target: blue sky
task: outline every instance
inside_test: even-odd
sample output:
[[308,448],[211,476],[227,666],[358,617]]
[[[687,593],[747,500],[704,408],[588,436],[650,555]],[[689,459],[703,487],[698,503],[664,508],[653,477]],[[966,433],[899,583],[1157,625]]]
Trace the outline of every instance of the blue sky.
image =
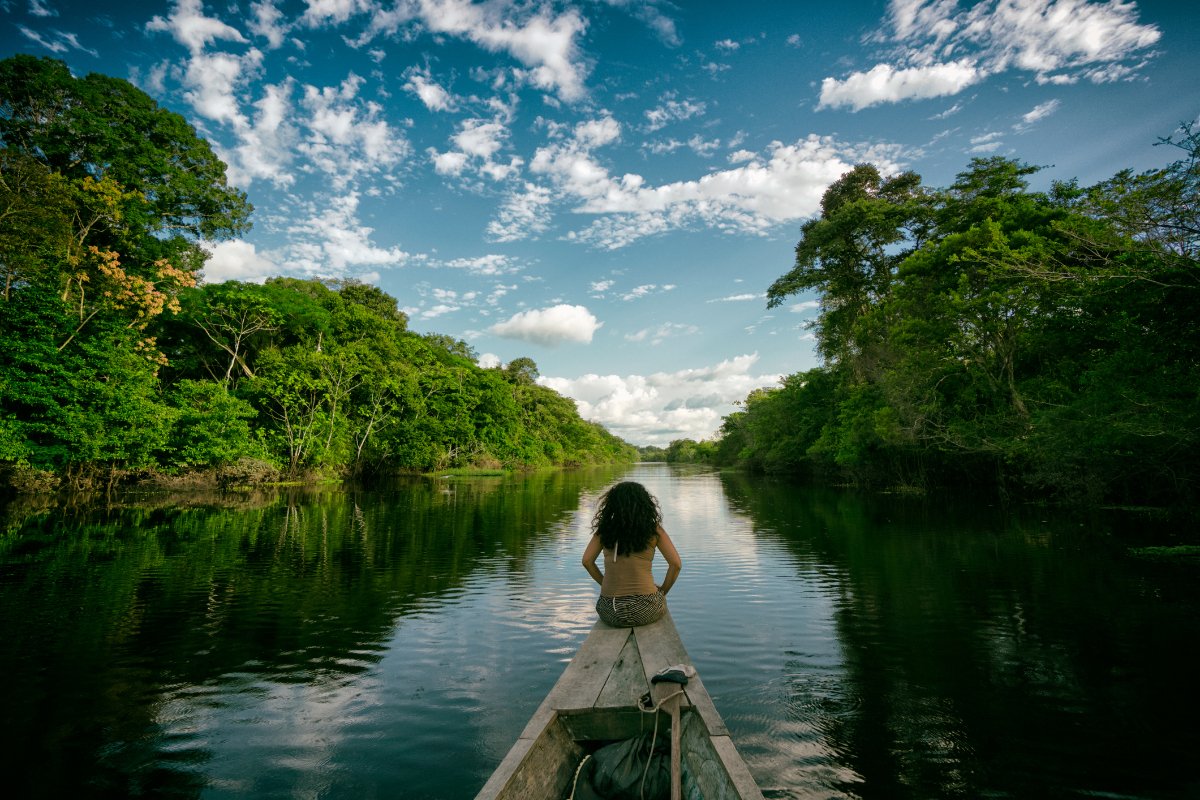
[[1153,143],[1200,112],[1200,12],[1193,3],[1057,0],[840,2],[700,2],[449,0],[145,1],[0,0],[0,57],[20,52],[60,57],[78,74],[96,71],[128,79],[189,120],[210,140],[256,208],[253,231],[242,240],[213,244],[206,279],[262,280],[271,275],[360,278],[396,296],[413,329],[466,339],[486,365],[528,355],[538,363],[544,382],[578,401],[581,413],[637,445],[711,436],[748,391],[817,364],[808,324],[817,312],[811,295],[767,311],[765,287],[790,268],[800,225],[816,211],[823,190],[858,161],[872,161],[887,171],[912,168],[931,186],[947,186],[974,156],[1005,155],[1046,167],[1036,182],[1073,178],[1094,183],[1123,168],[1148,169],[1173,161],[1175,153]]

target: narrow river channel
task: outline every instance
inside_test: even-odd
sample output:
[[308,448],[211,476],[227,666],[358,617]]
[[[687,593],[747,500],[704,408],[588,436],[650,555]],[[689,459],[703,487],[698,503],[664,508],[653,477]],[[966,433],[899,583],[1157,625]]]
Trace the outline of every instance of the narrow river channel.
[[597,494],[618,477],[640,480],[656,495],[685,565],[669,604],[683,640],[763,792],[772,798],[1200,798],[1200,672],[1200,570],[1195,563],[1138,557],[1129,548],[1170,536],[1148,518],[861,495],[658,464],[623,469],[494,478],[406,480],[375,490],[302,490],[216,498],[126,498],[119,504],[44,509],[10,505],[0,543],[0,793],[8,797],[471,798],[499,761],[592,626],[595,589],[579,562]]

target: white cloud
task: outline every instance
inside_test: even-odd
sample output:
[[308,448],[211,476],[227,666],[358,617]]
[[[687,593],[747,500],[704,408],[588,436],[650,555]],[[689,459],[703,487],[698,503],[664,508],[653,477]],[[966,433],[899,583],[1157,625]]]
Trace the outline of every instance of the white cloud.
[[735,51],[739,49],[740,45],[738,42],[730,39],[723,39],[725,40],[720,40],[714,43],[715,47],[721,50],[728,51]]
[[461,121],[458,132],[450,138],[455,148],[443,153],[431,148],[427,151],[434,163],[436,171],[440,174],[460,175],[469,167],[473,167],[475,172],[494,181],[502,181],[518,173],[525,161],[518,156],[511,156],[506,162],[495,158],[496,154],[508,144],[510,133],[506,124],[498,119],[483,119],[475,118]]
[[198,114],[211,120],[231,125],[236,129],[245,129],[248,123],[240,108],[237,92],[260,69],[262,62],[262,52],[252,48],[244,55],[195,52],[188,61],[182,83],[187,87],[184,97]]
[[399,266],[410,260],[411,255],[397,247],[385,248],[372,243],[373,228],[361,224],[358,219],[359,194],[355,191],[343,196],[332,198],[328,207],[318,210],[314,208],[308,218],[289,227],[287,231],[293,242],[289,246],[290,264],[311,275],[338,276],[354,273],[357,266]]
[[255,34],[266,39],[270,49],[277,49],[282,46],[289,28],[281,23],[282,14],[270,0],[251,4],[253,15],[248,24],[250,30]]
[[292,84],[289,78],[285,83],[264,86],[262,97],[253,105],[256,111],[252,123],[243,119],[236,132],[238,142],[231,151],[219,153],[229,166],[228,177],[235,185],[248,186],[256,179],[266,179],[281,189],[294,184],[295,178],[290,171],[299,137],[299,130],[290,120],[293,109],[291,100]]
[[467,165],[468,157],[467,153],[451,151],[440,152],[433,148],[428,148],[427,152],[434,165],[435,171],[439,174],[456,176],[461,174]]
[[591,343],[594,333],[603,325],[585,306],[561,304],[548,308],[520,312],[504,322],[491,326],[489,332],[498,336],[526,341],[550,347],[566,342]]
[[765,299],[766,295],[763,293],[743,293],[719,298],[712,299],[707,301],[708,303],[725,302],[739,302]]
[[306,0],[307,8],[301,20],[310,27],[320,27],[324,25],[343,23],[356,14],[365,13],[372,10],[372,3],[368,0]]
[[212,284],[233,280],[246,282],[261,283],[270,277],[280,275],[282,271],[277,264],[257,252],[254,244],[241,240],[234,240],[205,244],[205,248],[211,254],[203,269],[204,282]]
[[1061,100],[1054,99],[1040,104],[1022,116],[1021,123],[1018,127],[1023,127],[1031,125],[1055,113],[1061,105]]
[[357,95],[364,80],[351,72],[339,86],[322,88],[306,85],[301,103],[306,112],[303,120],[309,132],[298,148],[315,166],[329,176],[335,189],[343,190],[361,175],[387,171],[399,164],[409,151],[408,141],[384,117],[384,108],[374,101],[362,101]]
[[553,195],[549,188],[526,182],[520,189],[514,190],[507,196],[498,212],[496,218],[490,221],[487,227],[488,236],[499,242],[510,242],[535,237],[544,232],[549,226]]
[[647,120],[646,130],[653,132],[660,129],[672,122],[681,121],[704,114],[706,110],[706,102],[687,99],[680,101],[675,99],[674,93],[669,93],[661,98],[658,106],[644,112]]
[[601,296],[610,289],[614,285],[614,281],[610,280],[604,280],[600,281],[590,282],[589,291],[597,296]]
[[969,141],[973,145],[968,152],[974,154],[982,154],[994,152],[1003,144],[1002,140],[1003,134],[999,132],[991,132],[973,137]]
[[640,175],[626,174],[617,180],[577,141],[558,143],[539,149],[530,164],[531,171],[548,176],[564,196],[578,200],[575,212],[600,216],[587,229],[570,233],[567,237],[607,249],[617,249],[646,236],[699,224],[726,231],[762,233],[781,222],[803,218],[817,211],[824,190],[859,161],[874,161],[885,172],[897,171],[894,148],[853,146],[815,135],[792,144],[770,143],[765,159],[756,157],[743,165],[707,174],[699,179],[648,187]]
[[462,258],[443,262],[443,266],[458,269],[464,269],[474,275],[495,276],[515,273],[520,271],[522,267],[514,263],[512,257],[498,254],[490,254],[472,258]]
[[1008,0],[975,7],[964,15],[961,23],[963,39],[985,47],[1001,68],[1012,64],[1021,69],[1040,73],[1122,61],[1136,52],[1154,45],[1162,36],[1157,27],[1137,24],[1137,5],[1123,2],[1095,3],[1084,0]]
[[252,243],[238,239],[208,243],[204,246],[209,252],[209,260],[204,263],[204,283],[222,283],[228,281],[244,281],[248,283],[263,283],[265,279],[282,273],[281,267],[258,252]]
[[671,47],[678,46],[681,42],[674,21],[659,9],[659,5],[671,7],[669,3],[658,2],[654,0],[647,2],[640,0],[604,0],[607,4],[626,11],[645,24],[658,35],[663,42]]
[[173,13],[167,17],[154,16],[146,26],[147,30],[153,32],[168,32],[194,55],[200,53],[206,46],[215,41],[228,41],[243,43],[248,42],[238,30],[219,20],[204,15],[202,0],[176,0]]
[[606,375],[588,374],[575,378],[541,377],[538,382],[576,400],[581,416],[600,423],[620,437],[638,444],[668,444],[672,439],[687,438],[703,440],[715,434],[724,416],[736,410],[733,402],[742,401],[752,389],[779,384],[780,375],[755,375],[750,372],[758,359],[757,354],[750,354],[723,361],[713,366],[647,375]]
[[930,117],[929,120],[940,120],[945,119],[958,113],[962,110],[963,106],[961,103],[957,103],[941,112]]
[[29,12],[31,16],[40,17],[49,17],[58,16],[57,10],[49,8],[43,0],[29,0]]
[[481,367],[486,369],[491,368],[500,367],[503,363],[499,356],[490,352],[481,354],[477,359],[477,364]]
[[878,64],[869,71],[853,73],[842,81],[829,77],[823,79],[818,108],[850,107],[854,112],[877,104],[912,99],[923,99],[956,94],[985,77],[970,61],[964,59],[950,63],[943,63],[897,70],[889,64]]
[[640,330],[634,333],[624,335],[625,340],[632,342],[648,342],[653,346],[659,345],[667,338],[692,335],[700,332],[700,328],[694,325],[678,323],[665,323],[661,325]]
[[431,33],[452,35],[464,38],[491,52],[507,52],[528,69],[520,71],[520,76],[538,88],[556,92],[561,99],[571,101],[580,99],[585,95],[584,80],[587,70],[579,54],[577,39],[586,30],[586,21],[576,9],[569,9],[556,15],[546,7],[538,8],[521,19],[516,16],[517,8],[508,2],[471,3],[464,0],[420,0],[416,5],[418,14]]
[[1094,3],[1087,0],[985,0],[962,10],[954,0],[891,0],[888,22],[893,35],[880,32],[873,38],[877,43],[890,39],[901,44],[890,63],[880,63],[868,72],[856,72],[844,79],[824,78],[819,108],[849,107],[855,110],[882,103],[955,94],[989,76],[1012,69],[1035,73],[1037,83],[1072,83],[1083,77],[1099,82],[1127,79],[1147,62],[1127,63],[1160,41],[1161,32],[1156,26],[1139,24],[1137,4],[1129,2]]
[[[234,142],[226,147],[216,138],[213,146],[228,165],[228,178],[233,184],[247,188],[256,179],[266,179],[282,189],[295,184],[293,169],[298,151],[319,168],[335,176],[334,184],[341,189],[362,172],[393,165],[406,150],[406,142],[392,134],[380,117],[381,108],[372,103],[358,109],[336,108],[335,103],[350,104],[360,81],[352,74],[338,89],[305,88],[305,115],[296,115],[291,95],[295,84],[291,78],[262,88],[262,95],[247,108],[246,87],[263,71],[263,52],[251,46],[243,54],[205,51],[216,42],[248,43],[240,32],[221,21],[205,16],[199,0],[177,0],[172,15],[152,18],[146,30],[167,32],[190,51],[183,68],[172,73],[181,80],[184,97],[199,116],[229,127]],[[279,12],[270,1],[252,4],[249,30],[266,39],[271,49],[281,46],[287,31]],[[331,137],[331,118],[343,121],[343,130],[353,129],[353,134]],[[150,76],[161,91],[165,72],[152,72]]]
[[416,95],[430,111],[450,111],[455,109],[455,101],[451,94],[433,79],[428,68],[411,68],[407,74],[408,79],[404,86],[406,90]]
[[79,42],[76,34],[57,30],[51,31],[52,38],[48,38],[24,25],[17,25],[18,29],[24,37],[54,53],[64,53],[70,50],[78,50],[89,54],[95,57],[99,56],[98,51],[85,47]]
[[646,284],[638,286],[621,296],[621,300],[628,301],[642,298],[651,294],[656,294],[671,291],[678,287],[672,284],[664,285],[660,286],[656,284]]

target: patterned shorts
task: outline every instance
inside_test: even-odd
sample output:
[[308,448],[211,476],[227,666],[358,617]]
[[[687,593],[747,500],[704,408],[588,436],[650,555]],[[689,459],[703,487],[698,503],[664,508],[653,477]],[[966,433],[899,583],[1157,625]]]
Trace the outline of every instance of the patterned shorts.
[[660,591],[649,595],[632,595],[612,597],[601,595],[596,604],[596,610],[601,620],[613,627],[626,628],[649,624],[661,618],[666,610],[665,598]]

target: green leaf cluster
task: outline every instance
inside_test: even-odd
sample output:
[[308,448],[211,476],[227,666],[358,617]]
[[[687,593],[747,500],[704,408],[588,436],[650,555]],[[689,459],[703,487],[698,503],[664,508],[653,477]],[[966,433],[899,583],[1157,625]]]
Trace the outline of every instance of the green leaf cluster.
[[1090,188],[1067,182],[1034,192],[1027,181],[1038,169],[1006,158],[975,159],[947,189],[928,189],[911,173],[885,178],[871,165],[858,165],[827,190],[820,215],[804,224],[794,267],[769,288],[769,304],[775,307],[797,292],[816,292],[821,310],[811,325],[824,365],[786,378],[780,388],[752,393],[740,410],[724,419],[716,461],[767,471],[801,473],[866,485],[973,485],[1094,500],[1173,503],[1195,498],[1200,471],[1200,132],[1187,125],[1160,144],[1181,149],[1183,157],[1163,168],[1135,175],[1128,170]]
[[128,82],[96,74],[76,78],[60,61],[20,55],[0,63],[0,479],[42,486],[50,473],[82,488],[133,474],[211,471],[227,476],[312,476],[473,467],[505,468],[633,461],[637,451],[598,426],[580,419],[573,402],[538,384],[536,363],[518,358],[504,369],[482,369],[467,344],[445,336],[412,334],[395,298],[368,284],[276,278],[261,285],[234,282],[195,286],[206,256],[201,244],[247,231],[251,208],[242,192],[226,184],[225,166],[181,116],[162,108]]

